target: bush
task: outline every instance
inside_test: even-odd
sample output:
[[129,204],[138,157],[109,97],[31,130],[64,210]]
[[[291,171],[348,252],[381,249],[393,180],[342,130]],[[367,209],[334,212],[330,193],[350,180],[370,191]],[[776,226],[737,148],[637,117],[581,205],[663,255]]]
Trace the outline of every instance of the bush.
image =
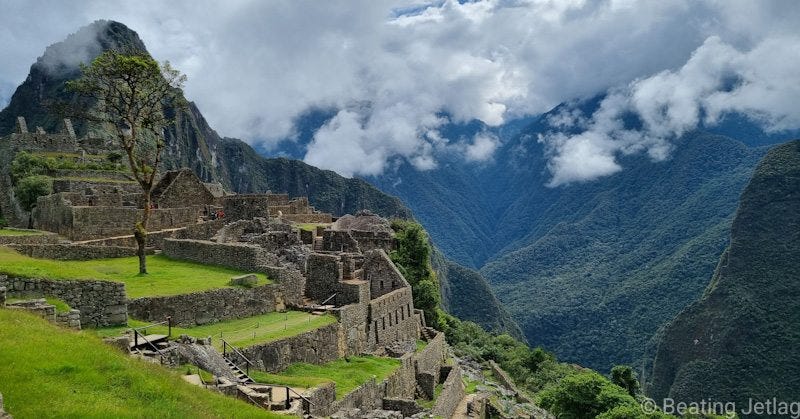
[[[605,417],[621,417],[616,415],[621,409],[627,413],[634,412],[642,412],[638,403],[626,391],[594,371],[584,371],[566,377],[557,384],[546,389],[539,394],[538,404],[559,418],[570,419],[596,418],[601,415]],[[609,416],[613,410],[615,416]]]
[[20,204],[25,211],[31,211],[36,205],[37,198],[41,196],[45,196],[52,193],[52,179],[49,177],[41,175],[35,175],[23,178],[18,182],[15,188],[15,195]]
[[5,228],[9,225],[6,219],[4,218],[0,218],[0,229],[4,229]]

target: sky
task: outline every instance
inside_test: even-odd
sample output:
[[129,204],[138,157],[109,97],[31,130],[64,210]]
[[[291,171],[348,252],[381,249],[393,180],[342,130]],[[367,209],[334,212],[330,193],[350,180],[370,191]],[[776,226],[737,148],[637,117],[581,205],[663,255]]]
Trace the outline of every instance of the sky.
[[[484,131],[471,138],[445,138],[440,131],[445,124],[479,120],[491,127],[516,118],[544,113],[560,103],[605,94],[600,110],[588,116],[567,110],[551,119],[551,126],[569,128],[570,135],[555,130],[530,140],[545,143],[552,186],[588,181],[623,170],[617,159],[624,154],[643,153],[658,161],[669,157],[673,139],[702,123],[713,124],[728,112],[743,113],[770,131],[800,128],[800,29],[800,2],[719,0],[586,1],[574,0],[495,0],[462,2],[252,0],[200,1],[81,1],[0,0],[0,52],[0,107],[4,106],[44,48],[96,19],[118,20],[138,32],[155,58],[169,61],[189,77],[184,91],[221,135],[238,138],[270,150],[297,136],[297,118],[312,109],[330,110],[335,116],[316,132],[303,160],[346,176],[382,174],[400,159],[423,171],[435,168],[442,153],[455,153],[474,164],[490,161],[501,140]],[[638,114],[644,125],[633,131],[620,125],[621,115]]]

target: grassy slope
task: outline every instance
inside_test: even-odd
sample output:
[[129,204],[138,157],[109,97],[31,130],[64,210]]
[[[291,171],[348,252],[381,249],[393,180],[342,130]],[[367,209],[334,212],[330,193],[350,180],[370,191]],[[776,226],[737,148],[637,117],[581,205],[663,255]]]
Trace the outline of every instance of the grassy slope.
[[741,198],[739,208],[731,228],[731,245],[723,255],[703,297],[679,314],[666,328],[662,336],[654,364],[650,394],[657,399],[668,396],[680,400],[712,399],[738,402],[736,406],[746,406],[749,398],[763,402],[775,396],[780,402],[800,399],[800,318],[800,187],[800,140],[774,147],[759,165]]
[[337,360],[321,365],[302,363],[293,364],[280,374],[271,374],[257,371],[250,374],[256,381],[269,384],[279,384],[304,388],[309,388],[324,382],[335,382],[337,398],[341,397],[366,382],[374,376],[377,382],[381,382],[400,366],[400,361],[396,359],[367,356],[361,356]]
[[97,338],[88,334],[60,329],[33,315],[15,310],[0,309],[0,391],[3,395],[6,409],[16,418],[61,417],[172,417],[176,418],[199,417],[281,417],[256,408],[244,403],[183,382],[177,373],[167,371],[158,366],[134,360],[105,345]]
[[[227,268],[170,259],[162,255],[148,256],[148,276],[138,276],[138,259],[134,257],[80,261],[65,261],[30,258],[8,248],[0,247],[0,272],[10,275],[25,277],[35,277],[55,279],[94,279],[121,282],[126,284],[127,295],[131,298],[150,296],[174,295],[226,287],[231,277],[245,273]],[[260,284],[267,283],[266,275],[260,274]]]
[[[294,311],[283,313],[274,312],[246,318],[224,321],[212,324],[186,328],[172,327],[172,336],[176,337],[184,334],[200,338],[212,336],[212,342],[221,349],[220,336],[233,345],[239,347],[244,347],[267,342],[303,333],[336,322],[335,317],[328,315],[319,316],[304,312]],[[117,327],[98,329],[97,333],[101,336],[115,336],[132,327],[142,327],[150,323],[129,319],[128,327]],[[167,326],[156,326],[147,329],[147,334],[167,334]]]

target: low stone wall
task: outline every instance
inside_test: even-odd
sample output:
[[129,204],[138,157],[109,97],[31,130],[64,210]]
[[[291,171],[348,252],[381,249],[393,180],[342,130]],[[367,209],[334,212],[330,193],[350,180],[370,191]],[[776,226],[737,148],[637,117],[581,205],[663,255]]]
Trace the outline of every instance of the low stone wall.
[[[8,246],[25,255],[36,258],[63,260],[87,260],[136,256],[137,249],[132,247],[89,245],[61,244],[27,244],[23,245],[12,245]],[[147,254],[152,254],[155,252],[151,249],[147,249]]]
[[43,234],[12,236],[0,236],[0,245],[25,244],[56,244],[63,240],[63,239],[56,234],[48,233]]
[[6,287],[10,294],[45,296],[55,297],[67,303],[70,307],[80,310],[80,318],[82,326],[98,327],[127,325],[127,301],[124,284],[115,282],[91,280],[55,280],[32,278],[0,277],[0,287]]
[[340,325],[335,323],[309,332],[276,341],[244,348],[242,352],[249,359],[260,365],[263,370],[270,372],[278,372],[284,370],[292,363],[301,362],[320,364],[338,359],[344,356],[344,352],[339,343]]
[[428,399],[432,399],[434,395],[435,386],[440,383],[439,373],[446,357],[446,346],[443,333],[438,333],[421,352],[415,353],[414,358],[416,366],[416,376],[417,384],[424,392]]
[[[0,307],[6,306],[5,305],[5,304],[7,297],[7,289],[5,286],[1,287],[0,288]],[[0,276],[0,281],[6,278],[5,276]]]
[[304,397],[308,398],[308,401],[303,400],[303,411],[316,417],[323,417],[330,416],[334,411],[332,409],[335,403],[336,395],[334,383],[324,383],[304,393]]
[[267,252],[260,247],[237,243],[219,243],[201,240],[194,240],[164,239],[163,244],[163,254],[171,258],[228,267],[248,272],[263,272],[263,267],[269,265],[277,265],[278,261],[275,255]]
[[275,311],[286,306],[279,285],[269,284],[251,288],[224,288],[201,292],[171,296],[151,297],[145,297],[129,300],[128,305],[128,315],[134,319],[153,322],[164,321],[168,316],[172,317],[173,324],[184,327],[213,323],[225,320],[250,317]]
[[47,171],[51,177],[62,178],[66,177],[94,179],[110,179],[124,181],[132,181],[134,180],[130,174],[121,171],[105,170],[95,170],[55,169]]
[[432,415],[448,418],[452,417],[462,399],[465,397],[465,388],[461,376],[460,366],[456,365],[450,370],[446,380],[443,384],[442,390],[436,400],[432,411]]
[[415,394],[416,387],[415,368],[413,353],[404,354],[400,359],[402,366],[392,373],[386,380],[386,393],[384,397],[402,399],[413,399]]
[[57,312],[55,316],[55,323],[60,326],[79,330],[81,329],[80,310],[72,309],[67,312],[59,313]]
[[416,401],[411,399],[383,398],[383,410],[395,411],[399,411],[404,417],[410,417],[422,411],[422,407],[418,405]]
[[332,215],[327,213],[310,213],[308,214],[284,214],[280,217],[284,220],[290,221],[298,223],[332,223]]

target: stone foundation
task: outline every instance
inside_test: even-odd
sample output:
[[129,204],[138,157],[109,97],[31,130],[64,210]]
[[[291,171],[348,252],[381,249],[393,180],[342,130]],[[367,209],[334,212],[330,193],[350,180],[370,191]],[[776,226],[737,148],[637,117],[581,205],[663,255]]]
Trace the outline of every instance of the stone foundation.
[[[18,244],[9,246],[20,253],[34,258],[64,260],[86,260],[114,258],[137,256],[137,249],[133,247],[89,245],[61,244]],[[154,254],[154,249],[148,249],[146,254]]]
[[127,301],[124,284],[115,282],[91,280],[56,280],[29,278],[0,277],[0,287],[6,287],[8,293],[15,295],[32,296],[51,296],[66,302],[70,307],[80,310],[80,320],[83,327],[98,327],[127,325]]
[[170,296],[152,297],[145,297],[129,300],[128,305],[128,314],[131,318],[151,322],[163,321],[168,317],[172,317],[173,324],[182,327],[188,327],[233,319],[243,318],[272,312],[286,307],[281,288],[273,283],[252,288],[222,288],[208,291]]
[[247,358],[256,363],[264,370],[270,372],[278,372],[284,370],[290,365],[297,362],[303,362],[315,364],[321,364],[338,359],[344,356],[344,350],[340,346],[339,341],[340,327],[338,322],[309,332],[276,341],[244,348],[242,352]]

